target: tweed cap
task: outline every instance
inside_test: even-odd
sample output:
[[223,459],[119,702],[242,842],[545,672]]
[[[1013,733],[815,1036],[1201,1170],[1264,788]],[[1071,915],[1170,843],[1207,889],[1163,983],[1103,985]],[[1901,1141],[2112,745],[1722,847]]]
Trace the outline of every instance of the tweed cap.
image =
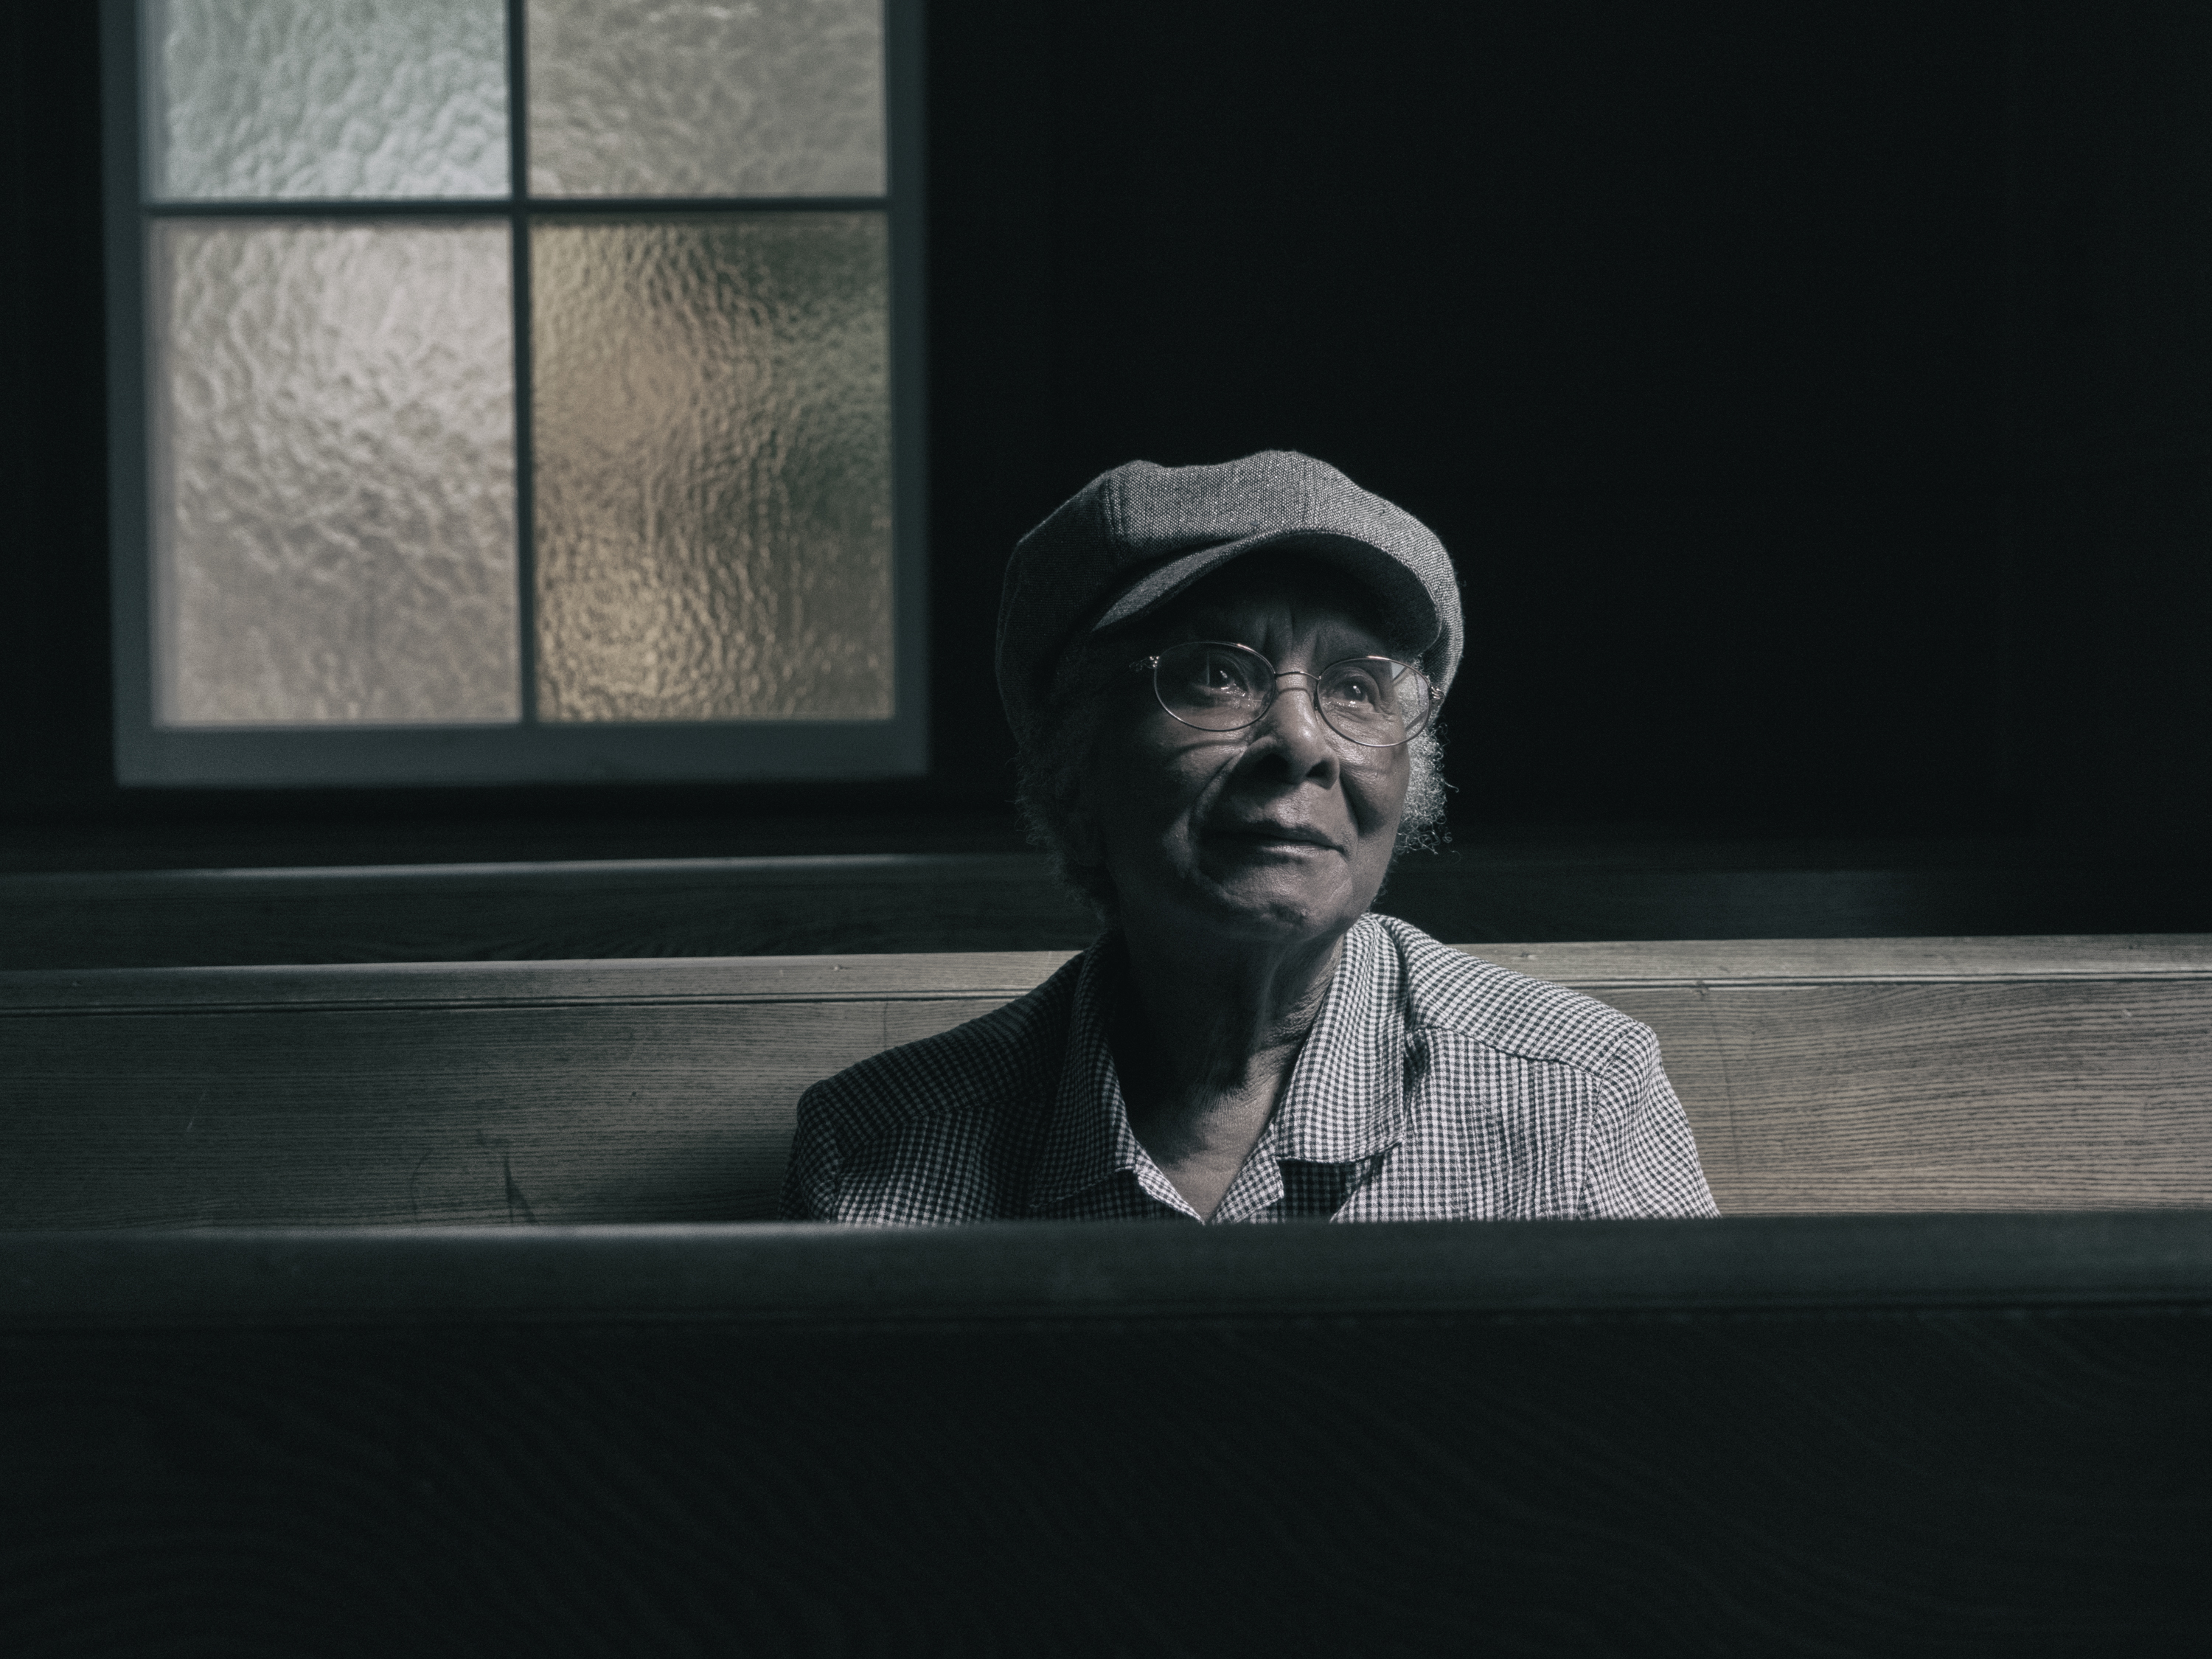
[[998,626],[997,672],[1003,703],[1018,739],[1025,743],[1046,704],[1055,669],[1082,635],[1118,628],[1157,611],[1195,581],[1233,560],[1272,553],[1316,557],[1351,572],[1379,601],[1387,628],[1418,659],[1441,696],[1456,672],[1464,642],[1461,599],[1450,559],[1437,538],[1410,514],[1358,486],[1331,465],[1296,452],[1272,451],[1218,465],[1173,468],[1133,461],[1097,477],[1020,540],[1007,565]]

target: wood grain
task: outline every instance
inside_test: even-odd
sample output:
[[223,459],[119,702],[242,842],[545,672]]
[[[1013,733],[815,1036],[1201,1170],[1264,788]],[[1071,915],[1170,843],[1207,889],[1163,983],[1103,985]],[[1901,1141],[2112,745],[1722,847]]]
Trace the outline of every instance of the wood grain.
[[[722,1001],[848,997],[1016,996],[1033,988],[1073,953],[1057,951],[698,958],[99,969],[0,972],[0,1017],[12,1012],[314,1005]],[[2051,938],[1609,942],[1467,945],[1457,947],[1522,973],[1590,989],[1617,985],[1790,981],[2035,979],[2212,974],[2212,935],[2154,934]]]
[[206,1010],[295,1006],[561,1006],[635,1001],[658,1005],[1016,996],[1032,989],[1073,953],[1061,951],[586,961],[538,963],[482,963],[113,969],[0,975],[0,1018],[10,1012]]
[[1457,947],[1518,972],[1589,989],[1613,984],[1930,980],[2124,976],[2150,974],[2212,975],[2212,934],[2151,933],[2124,935],[1641,940],[1587,943],[1465,944]]
[[11,1020],[0,1207],[12,1226],[468,1222],[539,1223],[737,1219],[772,1215],[798,1094],[840,1063],[960,1022],[1004,1000],[938,998],[897,1004],[857,1000],[720,1005],[578,1004],[484,1008],[315,1006],[63,1017],[47,1024]]
[[1659,1032],[1667,1066],[1695,1132],[1709,1182],[1724,1213],[2110,1207],[2212,1205],[2212,979],[2130,979],[1778,985],[1739,982],[1698,988],[1609,986],[1603,995]]
[[[1026,991],[1066,957],[1003,955],[139,970],[0,976],[0,1224],[36,1227],[735,1220],[772,1215],[797,1097],[811,1082],[884,1047],[945,1030]],[[1536,945],[1493,953],[1589,988],[1657,1030],[1717,1200],[1728,1213],[2212,1205],[2212,951],[2203,939]]]

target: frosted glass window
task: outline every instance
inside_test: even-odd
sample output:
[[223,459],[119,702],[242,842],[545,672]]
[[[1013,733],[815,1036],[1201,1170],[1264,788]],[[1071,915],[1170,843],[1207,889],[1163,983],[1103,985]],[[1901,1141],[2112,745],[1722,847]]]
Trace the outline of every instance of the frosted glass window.
[[886,718],[893,712],[887,233],[881,214],[854,212],[538,222],[531,231],[539,718],[562,721]]
[[504,197],[509,180],[505,9],[501,0],[147,0],[143,10],[149,196],[155,200]]
[[914,247],[918,191],[890,194],[890,173],[913,181],[920,10],[876,0],[102,0],[107,106],[117,112],[108,231],[138,254],[111,262],[111,392],[118,513],[113,516],[117,775],[126,786],[899,776],[927,767],[919,459],[894,465],[891,344],[899,340],[899,441],[921,410]]
[[189,724],[397,723],[514,720],[519,708],[509,230],[505,223],[185,220],[151,226],[153,502],[157,696],[163,721]]
[[619,7],[581,0],[530,0],[527,13],[530,191],[547,196],[873,196],[885,190],[883,33],[879,0],[672,0]]

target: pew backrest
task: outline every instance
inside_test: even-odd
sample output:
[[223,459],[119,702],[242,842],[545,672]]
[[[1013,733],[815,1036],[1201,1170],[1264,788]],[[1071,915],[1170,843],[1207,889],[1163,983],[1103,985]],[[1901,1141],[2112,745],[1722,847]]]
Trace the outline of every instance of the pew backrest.
[[[1483,1644],[1522,1652],[1704,1651],[1920,1657],[2201,1651],[2212,1487],[2202,1385],[2212,1357],[2212,1212],[1771,1218],[1717,1223],[1173,1228],[1040,1223],[921,1231],[773,1226],[252,1230],[0,1235],[1,1652],[176,1654],[188,1632],[312,1632],[315,1652],[344,1655],[993,1652],[1090,1656],[1147,1652],[1435,1653]],[[1204,1504],[1162,1503],[1162,1469],[1198,1471]]]
[[[183,966],[1073,950],[1095,936],[1097,919],[1060,884],[1041,853],[912,854],[0,874],[0,971]],[[1603,858],[1585,851],[1458,846],[1442,856],[1401,860],[1391,873],[1385,907],[1440,939],[1664,939],[1697,936],[1800,939],[2212,927],[2212,872],[2173,860],[2113,863],[2006,842],[1942,849],[1888,848],[1876,865],[1838,864],[1841,847],[1680,846]]]
[[[806,1085],[883,1048],[946,1030],[1033,988],[1066,956],[1066,952],[53,971],[0,974],[0,1224],[15,1228],[751,1220],[773,1215],[796,1100]],[[1480,946],[1491,961],[1589,991],[1655,1027],[1719,1204],[1727,1213],[2212,1206],[2212,936],[1687,942]]]

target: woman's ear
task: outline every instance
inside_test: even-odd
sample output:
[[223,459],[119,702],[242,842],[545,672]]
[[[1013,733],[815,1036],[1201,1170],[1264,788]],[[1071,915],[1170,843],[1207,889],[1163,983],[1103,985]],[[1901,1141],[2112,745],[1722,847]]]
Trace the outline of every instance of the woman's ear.
[[1072,818],[1068,823],[1068,863],[1092,869],[1106,863],[1106,841],[1089,818]]
[[1067,860],[1071,864],[1085,866],[1099,866],[1104,864],[1104,842],[1085,800],[1079,798],[1064,818],[1063,830]]

